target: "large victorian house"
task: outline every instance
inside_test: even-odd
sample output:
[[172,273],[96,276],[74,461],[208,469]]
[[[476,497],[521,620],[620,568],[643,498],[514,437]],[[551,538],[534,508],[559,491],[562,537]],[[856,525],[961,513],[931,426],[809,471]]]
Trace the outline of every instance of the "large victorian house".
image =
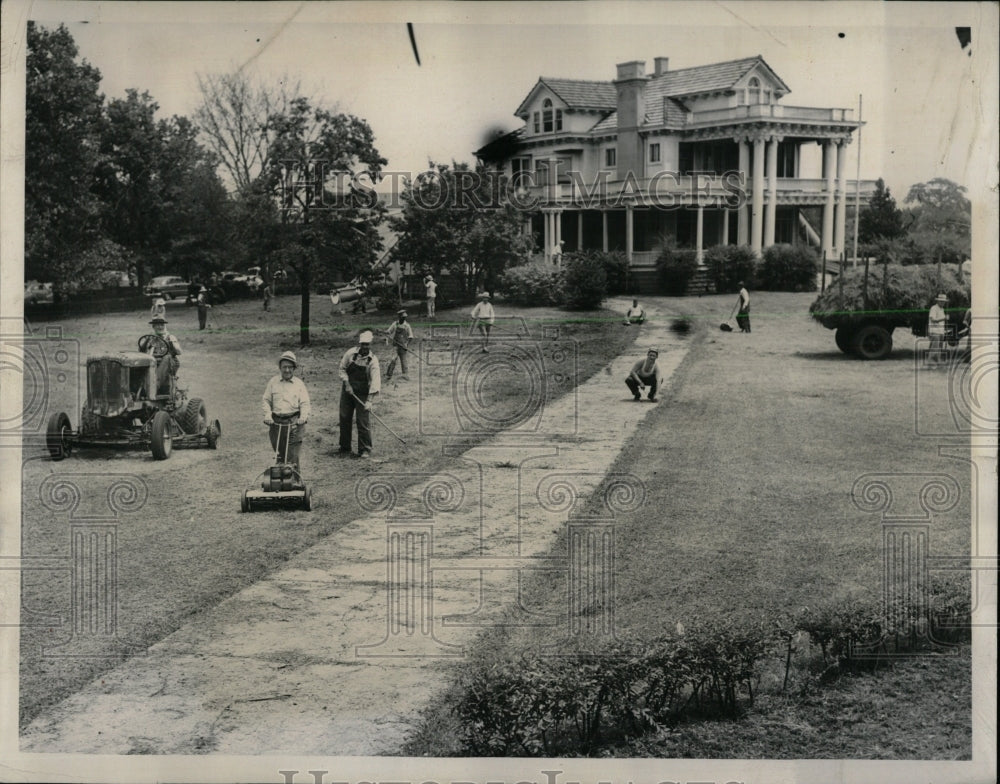
[[[846,211],[856,200],[856,180],[845,178],[846,148],[859,125],[849,109],[790,106],[780,102],[791,90],[759,55],[755,57],[677,70],[668,69],[668,58],[656,57],[652,75],[646,73],[644,61],[621,63],[614,82],[540,78],[515,112],[526,125],[475,152],[480,161],[512,177],[519,197],[535,208],[531,226],[547,262],[561,249],[623,249],[634,268],[652,264],[665,240],[698,250],[721,244],[746,244],[757,253],[772,244],[808,242],[835,259],[845,250]],[[874,189],[874,182],[860,182],[860,197],[865,203]]]

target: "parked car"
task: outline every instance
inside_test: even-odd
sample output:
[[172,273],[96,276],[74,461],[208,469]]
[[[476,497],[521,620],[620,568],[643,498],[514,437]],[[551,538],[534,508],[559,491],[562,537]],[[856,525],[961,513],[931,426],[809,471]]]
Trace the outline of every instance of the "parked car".
[[110,270],[102,274],[102,281],[105,288],[127,288],[136,285],[135,276],[126,271],[118,270]]
[[53,284],[50,282],[44,283],[32,280],[25,282],[24,300],[25,304],[31,305],[38,304],[52,304],[54,300]]
[[263,280],[259,275],[253,274],[246,274],[234,271],[224,271],[221,274],[222,283],[243,284],[255,291],[263,285]]
[[167,300],[186,297],[188,293],[189,282],[178,276],[168,275],[154,277],[144,289],[144,294],[151,296],[158,293],[162,295]]

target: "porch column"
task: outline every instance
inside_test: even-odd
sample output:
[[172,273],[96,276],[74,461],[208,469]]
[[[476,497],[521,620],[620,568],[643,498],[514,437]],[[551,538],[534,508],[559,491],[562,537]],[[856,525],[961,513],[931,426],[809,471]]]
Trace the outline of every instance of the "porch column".
[[833,228],[835,185],[835,176],[834,139],[827,139],[824,144],[823,151],[823,165],[825,184],[825,193],[826,199],[824,205],[822,221],[822,248],[828,259],[834,258],[834,245]]
[[751,248],[756,256],[760,256],[762,247],[763,223],[764,179],[764,139],[758,135],[754,140],[754,153],[752,179],[751,224]]
[[727,208],[720,211],[722,221],[721,230],[721,239],[720,244],[726,247],[729,243],[729,216],[730,212]]
[[[747,200],[744,198],[742,203],[738,208],[737,244],[742,245],[748,244],[749,240],[748,234],[749,216]],[[749,161],[749,143],[745,138],[737,139],[739,146],[739,170],[744,176],[744,196],[750,180]]]
[[834,227],[834,235],[835,253],[839,255],[846,253],[845,244],[846,220],[846,190],[843,169],[846,156],[846,140],[841,140],[837,146],[836,169],[836,197]]
[[607,253],[609,248],[608,227],[608,212],[606,208],[602,210],[602,246],[603,252]]
[[633,220],[633,204],[626,204],[626,258],[629,264],[631,264],[633,255],[634,225]]
[[583,210],[581,210],[576,213],[577,223],[577,250],[582,252],[583,248]]
[[700,267],[703,263],[704,252],[703,249],[704,239],[703,235],[704,221],[704,208],[700,204],[697,208],[696,233],[696,262]]
[[553,213],[549,210],[542,213],[544,218],[543,259],[546,264],[551,263],[551,250],[553,243]]
[[775,244],[776,210],[777,206],[777,150],[780,137],[774,135],[767,144],[767,184],[768,198],[765,208],[765,221],[764,246],[769,247]]

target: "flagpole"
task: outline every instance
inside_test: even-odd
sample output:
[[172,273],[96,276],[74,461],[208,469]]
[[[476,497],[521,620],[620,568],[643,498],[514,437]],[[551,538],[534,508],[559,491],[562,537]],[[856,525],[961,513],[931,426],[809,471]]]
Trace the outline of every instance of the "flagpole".
[[862,116],[862,95],[859,93],[858,112],[858,148],[855,189],[855,217],[853,235],[853,249],[854,265],[857,265],[858,251],[858,239],[860,212],[860,162],[861,158]]

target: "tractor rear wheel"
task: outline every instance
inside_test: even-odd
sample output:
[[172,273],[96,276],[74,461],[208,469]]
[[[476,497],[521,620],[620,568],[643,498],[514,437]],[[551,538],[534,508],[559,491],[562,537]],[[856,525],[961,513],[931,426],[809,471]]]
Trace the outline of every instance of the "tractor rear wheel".
[[880,325],[869,324],[859,329],[853,336],[853,349],[858,356],[866,360],[880,360],[886,358],[892,351],[892,338],[890,330]]
[[188,434],[198,435],[203,432],[207,418],[205,403],[199,398],[192,398],[188,401],[184,410],[178,418],[178,422],[182,430]]
[[164,460],[169,458],[172,450],[172,421],[170,415],[165,411],[158,411],[153,418],[151,428],[151,448],[154,459]]
[[840,327],[836,329],[835,336],[836,345],[843,353],[850,353],[852,350],[854,331],[847,327]]
[[68,415],[62,412],[54,414],[49,418],[47,428],[47,448],[53,460],[61,460],[70,455],[71,445],[69,439],[69,434],[72,428]]

